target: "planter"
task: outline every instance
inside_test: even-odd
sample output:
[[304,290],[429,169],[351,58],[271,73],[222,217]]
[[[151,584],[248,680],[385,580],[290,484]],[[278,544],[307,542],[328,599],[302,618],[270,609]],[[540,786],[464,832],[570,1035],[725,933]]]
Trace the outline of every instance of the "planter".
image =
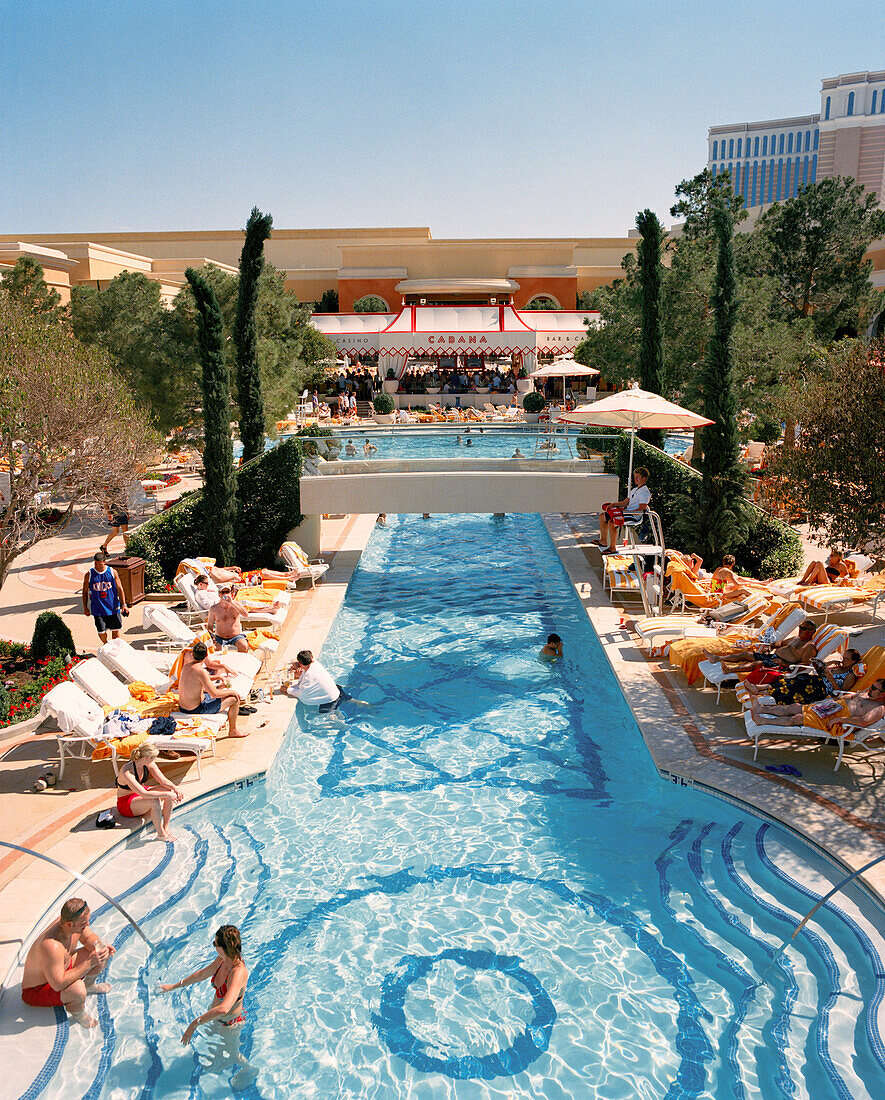
[[438,395],[441,391],[441,387],[436,387],[426,386],[426,393],[430,395]]
[[487,394],[491,391],[489,385],[484,387],[477,387],[475,392],[478,394]]
[[530,413],[524,411],[524,419],[525,423],[530,424],[535,424],[539,422],[540,417],[541,413]]
[[396,394],[399,386],[399,381],[396,379],[389,380],[385,379],[382,383],[383,392],[390,394]]
[[533,388],[533,384],[531,380],[527,378],[523,379],[519,377],[516,381],[516,388],[518,393],[526,393],[531,392]]
[[394,413],[385,414],[375,413],[373,411],[373,419],[376,424],[384,426],[390,426],[394,424],[396,417]]

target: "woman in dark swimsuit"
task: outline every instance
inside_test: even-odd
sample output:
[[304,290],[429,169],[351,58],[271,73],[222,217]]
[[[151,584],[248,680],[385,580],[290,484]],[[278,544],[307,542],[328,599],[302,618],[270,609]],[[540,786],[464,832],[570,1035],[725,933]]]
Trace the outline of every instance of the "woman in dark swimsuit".
[[[129,761],[120,771],[116,781],[117,795],[117,811],[120,816],[129,818],[150,817],[160,840],[167,841],[175,840],[168,828],[173,806],[182,801],[183,795],[180,789],[163,775],[156,763],[158,753],[157,746],[146,740],[132,750]],[[146,787],[149,779],[156,781],[157,787]]]
[[231,1081],[236,1088],[239,1083],[237,1078],[249,1071],[250,1067],[239,1051],[239,1039],[242,1026],[245,1022],[244,1000],[249,974],[241,954],[241,937],[237,926],[225,925],[217,930],[213,943],[218,958],[174,984],[161,985],[159,990],[166,992],[209,979],[216,993],[208,1010],[189,1024],[182,1037],[182,1043],[188,1046],[198,1026],[211,1022],[217,1025],[230,1055],[243,1067]]

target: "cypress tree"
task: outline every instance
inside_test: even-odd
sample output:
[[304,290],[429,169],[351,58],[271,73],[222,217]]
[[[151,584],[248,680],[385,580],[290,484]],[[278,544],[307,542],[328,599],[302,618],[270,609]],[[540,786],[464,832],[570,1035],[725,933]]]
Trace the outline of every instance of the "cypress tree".
[[223,316],[213,289],[198,271],[188,267],[185,274],[196,301],[199,351],[202,370],[203,408],[205,445],[203,458],[206,531],[211,551],[222,565],[232,564],[234,555],[235,482],[230,424],[231,409],[229,375],[224,353]]
[[243,447],[243,463],[264,453],[265,422],[255,323],[255,314],[258,292],[258,283],[264,264],[264,243],[270,236],[273,222],[272,215],[262,213],[254,206],[246,225],[245,238],[239,264],[239,284],[236,316],[233,334],[236,348],[237,394],[240,411],[240,436]]
[[737,421],[737,400],[733,380],[732,336],[738,307],[733,242],[733,218],[722,197],[715,193],[712,206],[712,221],[717,250],[717,265],[711,297],[712,327],[704,359],[698,374],[698,385],[703,401],[703,414],[714,422],[700,430],[702,452],[698,466],[702,476],[691,515],[686,517],[695,549],[715,565],[723,554],[733,549],[747,537],[749,517],[745,495],[746,472],[740,458],[740,442]]
[[[662,285],[663,275],[661,261],[663,241],[663,229],[657,216],[647,208],[636,216],[636,226],[640,234],[640,242],[638,248],[638,264],[641,293],[641,337],[639,361],[641,389],[658,394],[662,393],[663,371],[662,300]],[[659,429],[649,429],[640,432],[640,437],[650,444],[662,448],[665,434]]]

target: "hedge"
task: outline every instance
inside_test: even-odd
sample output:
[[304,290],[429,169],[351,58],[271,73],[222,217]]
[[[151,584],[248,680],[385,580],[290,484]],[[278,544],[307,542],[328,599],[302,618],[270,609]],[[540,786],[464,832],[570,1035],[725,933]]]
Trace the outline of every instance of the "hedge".
[[[803,562],[803,552],[799,536],[792,528],[755,505],[749,504],[753,517],[747,542],[735,550],[736,568],[740,573],[764,579],[779,576],[788,576],[801,570]],[[700,474],[694,468],[635,438],[633,468],[643,466],[649,470],[649,484],[653,494],[652,505],[661,518],[665,536],[672,530],[679,497],[690,493]],[[595,435],[612,437],[611,444],[607,439],[587,440],[587,447],[604,455],[604,469],[608,472],[617,472],[620,480],[619,499],[626,497],[630,442],[628,434],[617,429],[586,428],[578,439]]]
[[[302,445],[294,439],[288,439],[237,470],[236,563],[246,569],[273,565],[286,534],[301,522],[299,483],[302,465]],[[165,591],[168,587],[182,558],[198,556],[206,552],[203,494],[200,490],[186,495],[172,507],[148,520],[129,536],[127,553],[146,559],[145,586],[147,591]]]

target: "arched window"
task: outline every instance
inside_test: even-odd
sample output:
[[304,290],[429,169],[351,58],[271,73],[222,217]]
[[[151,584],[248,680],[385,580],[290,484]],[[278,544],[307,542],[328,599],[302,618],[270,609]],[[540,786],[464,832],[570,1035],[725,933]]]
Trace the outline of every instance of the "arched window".
[[882,95],[880,99],[880,113],[885,114],[885,91],[884,89]]
[[802,135],[801,131],[796,133],[796,153],[801,152],[802,148]]
[[830,120],[831,101],[831,97],[827,96],[825,102],[825,111],[824,120]]
[[777,163],[777,178],[775,195],[776,195],[775,201],[780,202],[783,196],[783,160],[779,159]]
[[736,154],[738,158],[742,156],[742,139],[739,138],[737,141],[737,145]]
[[815,153],[812,157],[812,161],[810,181],[808,181],[814,183],[816,180],[817,156]]
[[391,312],[389,305],[385,300],[376,295],[371,294],[363,296],[354,303],[353,310],[356,313],[387,313]]
[[811,131],[806,131],[805,138],[805,144],[804,146],[805,152],[808,152],[810,147],[811,135]]
[[801,162],[799,157],[797,156],[794,162],[794,166],[792,186],[792,195],[795,197],[798,191],[799,185],[800,164]]
[[807,186],[808,184],[809,161],[809,157],[805,155],[803,165],[803,187]]
[[768,152],[768,135],[763,136],[762,145],[762,155],[766,156]]
[[771,160],[769,163],[768,186],[767,193],[767,203],[771,204],[774,200],[774,187],[775,165],[775,161]]
[[741,188],[741,166],[739,162],[735,164],[735,168],[733,180],[733,189],[736,194],[740,194]]
[[780,154],[784,154],[785,137],[784,133],[779,134],[778,153]]
[[717,156],[718,146],[718,142],[713,140],[712,147],[712,153],[711,157],[714,162]]
[[758,158],[759,152],[759,137],[757,136],[754,140],[754,147],[753,156]]
[[846,115],[851,117],[854,113],[855,94],[853,91],[849,93],[848,97]]
[[792,132],[788,135],[787,152],[789,154],[791,154],[793,150],[793,136]]
[[734,153],[734,139],[729,139],[728,148],[728,156],[729,158],[733,157]]
[[813,150],[817,150],[819,145],[819,130],[815,130],[814,135]]
[[871,108],[870,114],[875,114],[877,102],[878,90],[874,90],[872,95]]

